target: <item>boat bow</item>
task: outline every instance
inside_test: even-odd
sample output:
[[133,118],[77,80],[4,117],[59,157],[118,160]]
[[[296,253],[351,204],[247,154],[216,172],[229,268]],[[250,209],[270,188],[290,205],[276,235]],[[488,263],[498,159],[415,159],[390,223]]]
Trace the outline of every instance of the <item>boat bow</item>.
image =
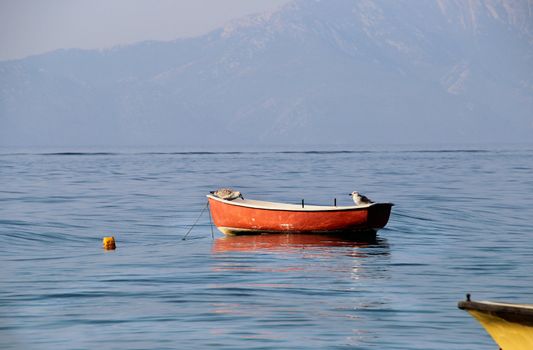
[[516,304],[484,301],[475,302],[470,300],[469,295],[466,300],[458,303],[459,308],[468,312],[482,324],[482,325],[501,349],[508,350],[529,350],[533,349],[533,305]]

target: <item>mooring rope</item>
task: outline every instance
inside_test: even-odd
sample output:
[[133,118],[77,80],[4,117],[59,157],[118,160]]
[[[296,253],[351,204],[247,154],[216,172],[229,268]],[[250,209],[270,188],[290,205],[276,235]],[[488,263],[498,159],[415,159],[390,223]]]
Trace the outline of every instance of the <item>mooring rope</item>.
[[[212,239],[214,239],[213,225],[212,220],[211,212],[209,209],[209,212],[210,226]],[[207,201],[207,205],[209,208],[209,201]]]
[[[204,212],[207,207],[209,206],[209,202],[208,201],[202,210],[200,214],[197,218],[195,222],[193,224],[189,229],[187,233],[186,233],[182,239],[183,240],[185,240],[189,234],[196,225],[198,221]],[[211,229],[212,231],[212,226]],[[212,234],[213,236],[213,231]]]

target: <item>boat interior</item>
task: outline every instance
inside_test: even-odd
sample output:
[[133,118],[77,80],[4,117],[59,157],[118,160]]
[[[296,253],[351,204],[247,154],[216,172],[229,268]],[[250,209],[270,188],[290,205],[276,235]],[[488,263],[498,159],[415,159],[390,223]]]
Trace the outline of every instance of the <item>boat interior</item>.
[[364,204],[356,206],[357,205],[349,206],[329,206],[311,205],[299,203],[297,204],[283,203],[263,201],[238,198],[230,201],[222,199],[212,195],[207,195],[207,197],[219,201],[229,204],[259,209],[261,209],[299,211],[331,211],[346,210],[361,209],[370,207],[379,203]]

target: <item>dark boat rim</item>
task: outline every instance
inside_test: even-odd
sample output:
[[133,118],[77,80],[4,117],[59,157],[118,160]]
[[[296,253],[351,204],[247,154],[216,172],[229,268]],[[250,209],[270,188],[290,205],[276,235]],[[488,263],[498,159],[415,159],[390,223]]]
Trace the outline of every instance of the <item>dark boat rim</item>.
[[492,302],[461,301],[458,304],[458,308],[468,311],[478,311],[498,317],[508,321],[533,326],[533,306],[527,305]]

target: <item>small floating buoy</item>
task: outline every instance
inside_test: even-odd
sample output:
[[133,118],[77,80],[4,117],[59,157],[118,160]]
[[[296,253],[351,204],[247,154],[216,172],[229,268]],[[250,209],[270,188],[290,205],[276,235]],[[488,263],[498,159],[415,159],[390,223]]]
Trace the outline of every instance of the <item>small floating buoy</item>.
[[103,240],[103,248],[106,250],[112,250],[116,249],[115,240],[113,236],[109,237],[104,237]]

